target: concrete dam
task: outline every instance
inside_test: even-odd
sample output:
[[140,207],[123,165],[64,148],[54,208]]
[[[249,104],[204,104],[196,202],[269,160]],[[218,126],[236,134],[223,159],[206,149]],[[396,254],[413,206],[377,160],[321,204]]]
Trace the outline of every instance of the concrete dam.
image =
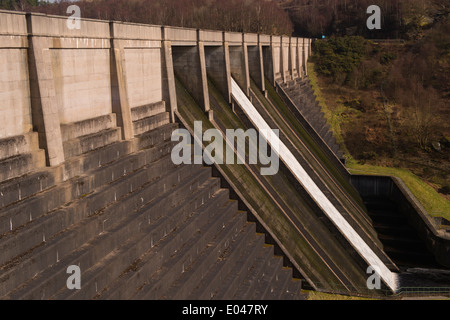
[[[450,288],[450,234],[437,228],[428,214],[400,180],[390,177],[351,175],[345,167],[345,159],[316,102],[308,80],[307,61],[311,54],[311,39],[292,37],[215,31],[82,19],[80,29],[67,28],[67,17],[7,11],[0,12],[0,298],[8,299],[305,299],[302,289],[353,295],[391,295],[406,291],[411,286]],[[173,157],[181,130],[189,134],[188,149],[208,153],[212,144],[205,142],[208,130],[215,130],[223,139],[214,138],[214,145],[229,151],[234,161],[208,163],[192,154],[193,162],[174,164]],[[280,164],[276,174],[263,175],[268,163],[251,161],[251,149],[261,151],[261,140],[267,143],[267,156],[276,154]],[[228,129],[256,130],[260,140],[249,134],[241,138],[248,147],[243,153],[225,137]],[[369,267],[375,267],[381,286],[372,290],[368,289]],[[69,284],[73,267],[79,270],[80,286],[72,289]],[[262,135],[265,129],[278,129],[278,137]],[[218,148],[208,156],[218,157]]]

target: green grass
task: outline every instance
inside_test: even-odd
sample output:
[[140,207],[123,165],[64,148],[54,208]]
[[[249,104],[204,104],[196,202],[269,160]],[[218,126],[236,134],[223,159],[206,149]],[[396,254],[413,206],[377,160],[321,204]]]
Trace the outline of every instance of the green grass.
[[307,291],[305,290],[301,292],[304,293],[308,294],[308,300],[377,300],[374,298],[369,298],[363,297],[342,295],[336,294],[325,293],[316,291]]
[[450,201],[447,200],[438,193],[429,185],[423,181],[418,177],[408,170],[399,168],[383,167],[364,164],[364,165],[351,161],[347,165],[351,173],[356,174],[381,175],[395,176],[401,179],[429,214],[434,217],[443,217],[450,221]]

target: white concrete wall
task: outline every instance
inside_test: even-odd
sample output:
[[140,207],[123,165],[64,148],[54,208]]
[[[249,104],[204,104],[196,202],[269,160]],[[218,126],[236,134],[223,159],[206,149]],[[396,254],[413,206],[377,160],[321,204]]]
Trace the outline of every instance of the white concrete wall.
[[290,49],[289,44],[283,44],[282,51],[282,55],[283,63],[282,61],[283,69],[282,71],[284,75],[286,75],[290,73],[289,62],[290,61],[289,56],[289,51]]
[[0,139],[23,134],[32,130],[32,125],[30,99],[29,79],[28,75],[27,50],[18,48],[0,48]]
[[275,77],[280,76],[281,72],[281,47],[277,46],[273,46],[272,48],[273,52],[272,57],[273,57],[273,61],[274,71]]
[[88,119],[112,113],[111,96],[110,63],[110,52],[106,49],[65,49],[61,50],[55,49],[52,52],[52,64],[57,102],[59,113],[60,123],[69,123]]
[[145,49],[133,49],[125,49],[125,62],[127,77],[127,82],[129,105],[132,108],[160,101],[162,100],[162,73],[161,52],[161,48]]

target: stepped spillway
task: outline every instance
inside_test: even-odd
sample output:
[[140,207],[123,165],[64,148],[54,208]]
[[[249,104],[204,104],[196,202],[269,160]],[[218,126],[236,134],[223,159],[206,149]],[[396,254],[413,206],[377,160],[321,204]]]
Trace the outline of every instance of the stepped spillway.
[[[169,123],[163,102],[133,109],[133,120],[140,129],[133,143],[140,148],[134,152],[124,154],[98,167],[94,167],[64,182],[56,183],[1,208],[0,267],[1,296],[5,299],[241,299],[300,299],[301,281],[293,279],[292,269],[283,267],[282,258],[274,256],[273,246],[265,245],[265,235],[256,232],[256,225],[247,221],[247,214],[239,210],[236,201],[230,200],[229,190],[221,188],[219,179],[212,177],[211,168],[200,165],[174,165],[169,157],[173,144],[169,139],[176,126]],[[79,148],[78,158],[95,159],[106,153],[122,153],[124,142],[112,142],[107,139],[98,139],[106,130],[99,124],[96,131],[77,137],[72,137],[72,141],[102,141],[104,145],[96,148]],[[82,290],[69,290],[66,285],[67,269],[71,265],[80,266]],[[78,126],[104,122],[92,120]],[[18,179],[25,182],[27,176]]]

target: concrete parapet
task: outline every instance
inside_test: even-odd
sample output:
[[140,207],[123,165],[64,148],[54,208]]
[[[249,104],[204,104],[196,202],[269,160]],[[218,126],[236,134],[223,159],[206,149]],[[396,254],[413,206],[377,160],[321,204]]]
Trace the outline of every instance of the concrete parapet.
[[243,33],[233,32],[225,32],[224,35],[224,41],[229,43],[231,45],[229,46],[236,45],[241,45],[243,42]]
[[164,40],[171,41],[172,45],[177,46],[195,46],[197,42],[198,38],[198,31],[195,29],[190,29],[178,27],[163,27]]
[[199,30],[198,35],[198,41],[202,42],[206,45],[222,45],[224,36],[223,37],[223,33],[224,32],[218,31]]
[[20,35],[27,35],[28,31],[25,17],[26,13],[22,12],[0,10],[0,35],[13,35],[17,36]]
[[243,41],[249,46],[255,46],[257,45],[259,40],[258,39],[258,34],[243,33]]
[[268,35],[259,34],[259,41],[261,45],[266,46],[270,46],[271,41],[271,37]]
[[35,36],[55,37],[62,38],[60,37],[82,38],[98,38],[109,39],[110,35],[109,25],[109,21],[88,19],[80,19],[80,28],[67,28],[68,17],[48,15],[36,13],[31,13],[27,15],[30,16],[32,28],[28,31]]
[[111,23],[112,27],[112,34],[111,36],[118,40],[152,40],[161,41],[163,37],[162,27],[160,26],[147,25],[143,24],[138,24],[118,22],[115,21]]

